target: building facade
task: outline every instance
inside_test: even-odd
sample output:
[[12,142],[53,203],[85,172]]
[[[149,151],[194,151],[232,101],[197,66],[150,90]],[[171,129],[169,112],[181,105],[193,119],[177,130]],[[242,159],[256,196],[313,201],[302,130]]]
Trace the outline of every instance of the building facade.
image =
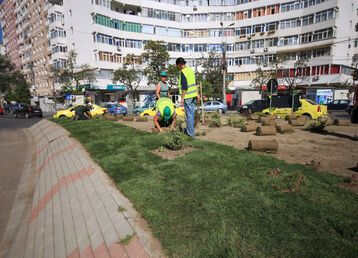
[[3,2],[0,6],[1,10],[1,19],[4,29],[5,52],[15,64],[18,69],[22,70],[27,80],[31,86],[33,96],[45,96],[52,95],[53,89],[50,77],[50,60],[48,48],[47,29],[47,11],[48,3],[44,0],[8,0]]
[[9,0],[7,1],[3,1],[0,6],[0,19],[3,31],[3,40],[5,52],[9,57],[18,69],[21,69],[21,60],[18,51],[19,46],[18,41],[16,29],[16,12],[15,14],[16,0]]
[[[177,57],[184,57],[189,65],[200,71],[203,59],[211,52],[216,52],[219,56],[225,46],[229,79],[228,90],[253,89],[252,81],[259,67],[265,70],[273,69],[278,59],[282,61],[282,69],[286,69],[290,75],[296,76],[295,62],[305,60],[307,67],[303,72],[308,76],[302,84],[311,89],[332,88],[347,83],[351,83],[352,64],[356,62],[358,51],[358,2],[353,0],[169,0],[65,0],[61,1],[49,1],[53,3],[47,8],[48,28],[49,63],[55,67],[60,68],[65,66],[69,50],[75,50],[77,54],[77,65],[88,64],[97,70],[97,79],[91,86],[97,89],[108,90],[113,89],[113,71],[122,66],[128,54],[141,55],[147,40],[160,40],[166,43],[170,56],[170,63],[174,63]],[[148,86],[143,77],[142,88]]]

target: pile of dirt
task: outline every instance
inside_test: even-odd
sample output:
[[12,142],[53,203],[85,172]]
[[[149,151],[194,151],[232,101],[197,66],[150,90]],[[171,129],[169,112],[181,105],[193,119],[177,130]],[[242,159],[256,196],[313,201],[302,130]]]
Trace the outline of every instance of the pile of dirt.
[[[328,134],[323,134],[313,133],[302,128],[298,126],[291,134],[278,134],[274,136],[256,136],[254,132],[241,132],[236,128],[226,126],[219,128],[211,128],[207,130],[205,135],[197,136],[198,139],[202,139],[232,146],[242,150],[246,149],[250,140],[260,139],[277,140],[279,144],[279,149],[277,153],[263,155],[271,155],[289,163],[309,165],[320,171],[328,171],[341,176],[350,177],[354,172],[350,169],[356,165],[358,158],[358,141],[352,140],[354,135],[358,133],[358,125],[352,125],[348,127],[340,126],[330,126],[326,127]],[[120,121],[120,123],[145,131],[150,132],[153,127],[153,121],[139,123],[127,121]],[[198,131],[201,131],[199,126]]]

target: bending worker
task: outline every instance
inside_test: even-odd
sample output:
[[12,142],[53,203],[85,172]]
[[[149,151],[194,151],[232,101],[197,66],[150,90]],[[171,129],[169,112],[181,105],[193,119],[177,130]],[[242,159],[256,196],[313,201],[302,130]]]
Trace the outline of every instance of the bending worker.
[[160,77],[161,81],[157,84],[156,91],[156,95],[157,99],[161,98],[162,97],[169,97],[169,87],[167,83],[167,73],[166,71],[162,71],[161,73],[160,71]]
[[175,108],[173,103],[169,98],[165,97],[162,97],[157,101],[156,106],[156,114],[153,119],[155,127],[156,128],[161,132],[162,132],[162,127],[170,127],[170,129],[174,129],[175,127],[176,121],[176,117]]
[[196,84],[195,75],[194,71],[190,67],[186,66],[185,60],[181,57],[176,59],[176,65],[180,73],[178,80],[179,80],[179,92],[181,96],[181,106],[185,105],[184,106],[186,118],[186,125],[187,125],[185,133],[189,136],[195,138],[195,112],[197,100],[199,97],[198,92],[198,88]]

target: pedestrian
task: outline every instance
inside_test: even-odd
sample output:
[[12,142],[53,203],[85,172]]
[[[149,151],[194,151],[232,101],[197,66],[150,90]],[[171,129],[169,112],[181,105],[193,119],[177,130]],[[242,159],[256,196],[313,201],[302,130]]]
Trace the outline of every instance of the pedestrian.
[[171,99],[170,99],[166,97],[162,97],[157,101],[156,106],[156,114],[153,119],[154,125],[156,129],[160,132],[162,132],[162,127],[170,128],[171,130],[175,129],[176,122],[176,118],[175,107]]
[[158,100],[161,97],[170,97],[169,94],[169,87],[167,83],[167,73],[166,71],[162,71],[161,73],[160,71],[160,81],[157,85],[156,90],[156,96]]
[[185,105],[184,106],[186,118],[186,129],[185,133],[189,136],[195,138],[195,125],[194,127],[195,119],[195,112],[197,100],[199,98],[198,89],[195,78],[195,74],[192,68],[186,66],[186,61],[182,57],[176,58],[176,65],[180,73],[178,80],[179,82],[179,92],[181,96],[181,103],[180,101],[181,106]]

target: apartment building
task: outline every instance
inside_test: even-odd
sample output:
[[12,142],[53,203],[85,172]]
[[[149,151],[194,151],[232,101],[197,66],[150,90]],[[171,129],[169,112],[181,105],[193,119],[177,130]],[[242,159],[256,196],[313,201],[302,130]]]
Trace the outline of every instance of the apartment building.
[[5,50],[5,52],[16,66],[19,70],[21,67],[21,60],[18,52],[18,48],[19,48],[16,30],[16,15],[15,11],[16,1],[14,0],[8,0],[2,2],[0,6],[0,20],[3,31],[3,43]]
[[52,95],[53,89],[50,77],[49,78],[50,61],[48,49],[47,28],[47,11],[46,7],[47,1],[43,0],[9,0],[3,1],[0,6],[1,10],[1,19],[4,29],[5,52],[16,65],[17,69],[21,69],[31,86],[33,96],[45,96]]
[[[200,71],[203,58],[207,57],[210,52],[216,52],[220,55],[225,45],[229,81],[228,90],[245,89],[252,89],[252,82],[257,68],[272,69],[278,56],[285,58],[283,65],[293,77],[296,73],[294,65],[298,60],[306,59],[308,67],[305,71],[307,78],[303,84],[309,88],[308,94],[316,94],[316,90],[333,88],[351,80],[352,63],[356,62],[358,51],[358,2],[353,0],[174,0],[57,0],[51,0],[51,5],[47,5],[48,43],[50,58],[48,62],[55,67],[62,67],[66,64],[67,54],[71,49],[77,52],[77,65],[88,64],[97,70],[97,79],[90,87],[106,91],[123,88],[112,82],[113,71],[122,66],[127,54],[141,55],[147,40],[161,40],[166,43],[170,56],[170,63],[174,63],[176,58],[181,56],[185,58],[189,65]],[[149,88],[144,77],[141,83],[143,89]]]

